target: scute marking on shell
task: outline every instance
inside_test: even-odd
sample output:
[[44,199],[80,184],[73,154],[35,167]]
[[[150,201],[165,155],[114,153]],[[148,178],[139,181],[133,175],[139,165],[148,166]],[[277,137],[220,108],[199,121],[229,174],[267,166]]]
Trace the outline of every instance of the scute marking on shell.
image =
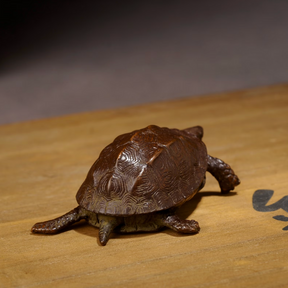
[[[84,186],[82,191],[77,194],[77,201],[87,209],[94,212],[112,215],[127,215],[146,213],[170,208],[181,203],[186,199],[192,197],[201,184],[199,179],[204,175],[206,170],[205,163],[198,163],[200,155],[197,160],[192,154],[202,153],[206,153],[205,145],[196,137],[191,141],[185,133],[178,130],[171,130],[167,128],[160,128],[156,126],[149,126],[146,128],[119,136],[109,145],[103,150],[99,157],[99,162],[95,161],[93,176],[93,189],[86,190]],[[90,203],[91,196],[93,198]]]

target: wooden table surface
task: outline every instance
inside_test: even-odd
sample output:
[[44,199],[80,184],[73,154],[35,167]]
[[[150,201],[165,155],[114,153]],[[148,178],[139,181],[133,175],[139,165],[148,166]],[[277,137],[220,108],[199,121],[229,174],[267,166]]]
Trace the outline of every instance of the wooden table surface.
[[[193,98],[189,98],[134,107],[72,115],[57,118],[0,126],[0,198],[0,287],[274,287],[288,287],[288,231],[284,229],[288,224],[288,198],[282,198],[288,194],[288,84]],[[206,186],[194,198],[179,209],[179,215],[199,221],[202,230],[196,235],[181,235],[169,229],[156,233],[121,235],[113,234],[106,247],[99,246],[97,229],[84,223],[80,223],[67,232],[51,236],[31,234],[30,229],[34,223],[55,218],[77,206],[75,196],[89,169],[101,150],[119,134],[144,127],[150,124],[176,128],[185,128],[196,125],[204,126],[204,138],[209,154],[222,159],[231,165],[242,181],[234,192],[222,197],[216,181],[208,172]],[[267,205],[273,204],[267,212],[256,211],[251,202],[255,191],[260,189],[274,190],[274,194]]]

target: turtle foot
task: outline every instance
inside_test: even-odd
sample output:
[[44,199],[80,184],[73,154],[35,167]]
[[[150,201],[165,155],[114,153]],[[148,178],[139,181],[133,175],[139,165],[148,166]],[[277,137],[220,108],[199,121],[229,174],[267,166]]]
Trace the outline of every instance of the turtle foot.
[[50,234],[55,234],[76,222],[80,221],[82,218],[79,214],[80,207],[77,207],[71,211],[55,219],[43,222],[36,223],[31,229],[31,232],[35,233]]
[[180,233],[189,234],[194,234],[199,232],[200,231],[200,227],[197,221],[193,220],[184,220],[179,217],[180,216],[174,215],[170,215],[165,218],[163,218],[161,219],[162,225]]
[[219,183],[221,189],[221,193],[225,194],[231,192],[229,191],[234,190],[235,187],[240,184],[240,181],[238,177],[229,165],[220,159],[208,155],[208,166],[207,170],[216,178]]

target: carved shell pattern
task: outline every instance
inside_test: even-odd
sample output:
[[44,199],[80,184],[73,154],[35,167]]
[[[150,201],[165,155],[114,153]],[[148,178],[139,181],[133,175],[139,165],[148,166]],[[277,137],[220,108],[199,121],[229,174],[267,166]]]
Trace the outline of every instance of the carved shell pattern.
[[102,151],[98,159],[91,168],[86,179],[80,188],[76,196],[79,205],[90,211],[103,214],[123,216],[148,213],[161,210],[180,205],[191,198],[198,190],[203,180],[207,167],[207,154],[205,145],[201,140],[177,129],[160,128],[152,125],[142,129],[118,136],[115,140]]

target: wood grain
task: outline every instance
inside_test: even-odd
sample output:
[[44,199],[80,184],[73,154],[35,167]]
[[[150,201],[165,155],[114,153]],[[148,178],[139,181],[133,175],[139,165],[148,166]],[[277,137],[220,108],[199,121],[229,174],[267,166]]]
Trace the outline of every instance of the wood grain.
[[[114,110],[100,111],[16,124],[0,126],[0,198],[0,287],[96,287],[288,287],[288,231],[282,230],[288,223],[272,219],[276,215],[288,215],[283,209],[272,212],[258,212],[252,208],[252,195],[258,189],[274,189],[274,195],[268,204],[272,204],[288,194],[288,85],[273,86],[195,98],[188,98]],[[82,222],[64,233],[52,236],[31,234],[30,229],[34,223],[54,218],[76,207],[75,195],[90,167],[102,149],[120,134],[144,127],[150,124],[182,129],[199,124],[204,127],[204,140],[211,155],[222,159],[231,165],[241,181],[235,192],[224,196],[219,193],[220,189],[215,179],[208,174],[206,187],[178,211],[182,216],[197,220],[202,228],[198,235],[182,236],[168,229],[158,233],[123,235],[113,235],[106,247],[101,247],[97,241],[98,230]]]

